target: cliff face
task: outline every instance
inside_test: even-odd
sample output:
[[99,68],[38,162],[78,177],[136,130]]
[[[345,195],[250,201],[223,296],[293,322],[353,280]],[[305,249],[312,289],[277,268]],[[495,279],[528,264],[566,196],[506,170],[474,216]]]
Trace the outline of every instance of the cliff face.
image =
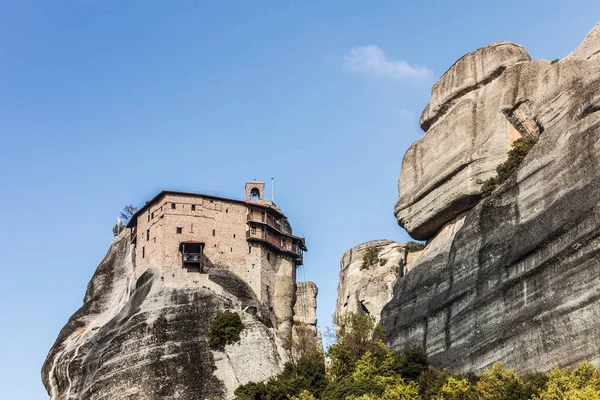
[[[567,367],[586,359],[600,365],[600,298],[600,112],[600,24],[569,57],[553,62],[538,60],[532,61],[521,47],[506,43],[495,44],[467,55],[453,65],[433,88],[431,100],[420,121],[427,134],[409,148],[404,158],[399,182],[400,196],[395,211],[399,221],[414,237],[429,240],[424,252],[414,263],[412,270],[396,284],[393,298],[382,311],[382,320],[390,335],[389,343],[394,349],[415,344],[423,346],[433,362],[442,367],[465,371],[480,371],[498,360],[519,371],[548,369],[555,365]],[[539,140],[513,175],[487,199],[479,198],[480,185],[504,159],[511,142],[522,135],[539,136]]]
[[298,282],[296,292],[296,300],[293,310],[293,327],[292,338],[293,342],[292,349],[292,354],[295,359],[299,358],[309,350],[315,348],[322,349],[322,338],[320,332],[317,327],[317,301],[318,287],[312,282]]
[[[338,296],[336,306],[336,317],[348,312],[357,313],[367,313],[379,320],[383,306],[392,298],[393,288],[399,276],[403,275],[406,268],[407,251],[404,244],[386,240],[374,240],[357,246],[347,251],[342,258],[340,265],[341,269],[338,287]],[[364,265],[363,257],[368,250],[374,252],[376,260],[369,265]]]
[[[200,399],[212,397],[230,397],[237,385],[253,381],[262,381],[280,372],[285,362],[289,360],[292,350],[279,336],[277,329],[272,324],[273,317],[263,308],[251,288],[241,279],[227,270],[214,268],[207,274],[180,272],[182,276],[165,276],[161,269],[150,268],[135,280],[135,262],[128,232],[124,231],[117,237],[89,283],[83,305],[62,329],[43,366],[42,377],[51,399],[79,399],[94,398],[131,399],[160,397],[186,399]],[[224,310],[233,310],[240,315],[245,326],[239,342],[225,347],[223,351],[212,351],[207,344],[208,328],[213,315]]]

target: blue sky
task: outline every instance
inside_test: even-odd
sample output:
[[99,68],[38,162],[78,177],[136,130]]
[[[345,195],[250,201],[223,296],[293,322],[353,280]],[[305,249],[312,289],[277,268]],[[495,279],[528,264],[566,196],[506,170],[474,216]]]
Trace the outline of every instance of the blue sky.
[[275,202],[288,214],[296,233],[306,236],[309,251],[299,277],[315,281],[320,288],[318,316],[321,328],[329,324],[334,310],[340,256],[351,247],[368,240],[384,238],[402,241],[409,239],[393,217],[401,159],[407,147],[422,135],[417,119],[428,100],[431,85],[460,55],[495,41],[508,40],[524,45],[534,58],[554,59],[565,56],[576,47],[600,17],[600,1],[585,1],[344,2],[230,1],[15,1],[1,0],[0,5],[0,161],[2,288],[0,292],[0,386],[5,399],[41,399],[46,397],[39,371],[48,351],[66,320],[81,304],[86,285],[112,241],[111,228],[121,207],[128,203],[140,205],[162,189],[204,192],[241,199],[247,179],[276,180]]

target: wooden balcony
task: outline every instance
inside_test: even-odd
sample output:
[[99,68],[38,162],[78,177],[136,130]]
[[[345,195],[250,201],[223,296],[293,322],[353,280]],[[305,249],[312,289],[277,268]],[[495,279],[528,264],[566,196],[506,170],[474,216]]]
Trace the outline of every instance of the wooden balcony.
[[276,230],[280,232],[281,228],[276,222],[275,218],[267,214],[268,215],[256,215],[252,213],[248,214],[247,219],[249,221],[265,224]]
[[192,263],[201,264],[202,262],[202,253],[183,253],[182,259],[183,263]]
[[294,243],[288,242],[289,238],[284,242],[281,238],[273,234],[269,234],[265,231],[261,231],[257,230],[253,232],[249,229],[246,234],[248,240],[256,240],[268,244],[277,250],[283,252],[291,254],[297,257],[297,261],[301,264],[303,259],[302,250],[298,245]]
[[180,244],[180,249],[182,256],[182,267],[196,271],[202,272],[203,268],[203,253],[204,243],[198,242],[185,242]]

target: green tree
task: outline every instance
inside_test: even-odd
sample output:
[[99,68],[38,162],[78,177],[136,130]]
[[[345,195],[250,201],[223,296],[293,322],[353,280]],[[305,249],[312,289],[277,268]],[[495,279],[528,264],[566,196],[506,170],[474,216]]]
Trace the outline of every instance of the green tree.
[[317,400],[309,391],[305,390],[304,390],[297,396],[293,396],[292,395],[291,400]]
[[491,369],[483,372],[477,385],[477,389],[485,399],[496,400],[521,400],[526,398],[525,387],[524,383],[514,370],[505,368],[502,363],[495,363]]
[[478,400],[478,394],[476,388],[465,378],[449,377],[446,382],[441,389],[437,399],[442,400]]
[[552,369],[548,374],[548,380],[546,389],[541,392],[539,396],[532,397],[537,400],[600,400],[600,375],[595,366],[587,362],[583,362],[574,369],[569,371],[556,368]]
[[541,372],[527,372],[521,377],[525,386],[525,395],[527,399],[531,399],[535,396],[538,396],[541,392],[547,388],[548,377],[545,373]]
[[394,353],[394,363],[393,367],[396,372],[406,379],[413,381],[418,379],[422,372],[428,369],[429,363],[426,355],[421,347],[417,346],[413,346],[405,349],[402,351]]
[[446,382],[452,375],[448,370],[440,370],[431,365],[427,369],[421,372],[418,381],[421,396],[425,400],[429,400],[438,399],[438,396],[442,388]]
[[365,353],[369,351],[374,354],[381,354],[384,350],[381,345],[385,336],[384,328],[376,322],[375,318],[368,315],[351,313],[347,313],[335,318],[337,343],[328,348],[326,354],[330,359],[330,374],[333,379],[349,375],[354,369],[356,363]]

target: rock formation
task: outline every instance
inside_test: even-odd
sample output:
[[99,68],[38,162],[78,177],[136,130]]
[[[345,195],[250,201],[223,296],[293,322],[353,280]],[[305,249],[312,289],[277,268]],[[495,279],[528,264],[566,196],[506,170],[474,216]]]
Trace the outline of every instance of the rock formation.
[[298,282],[296,290],[296,299],[293,310],[293,329],[292,340],[293,338],[292,354],[295,359],[297,359],[310,349],[322,349],[322,340],[320,332],[317,327],[317,301],[318,287],[312,282]]
[[[347,251],[342,258],[340,264],[341,269],[338,287],[338,297],[336,307],[336,317],[348,312],[357,313],[367,313],[379,320],[382,308],[392,298],[393,288],[399,276],[404,274],[406,267],[407,251],[405,245],[388,240],[374,240],[357,246]],[[377,259],[372,263],[365,265],[363,258],[367,251],[374,251]]]
[[[517,94],[503,88],[503,81],[510,77],[514,80],[520,80],[516,66],[531,60],[525,49],[512,43],[500,42],[468,54],[456,62],[433,87],[430,102],[420,118],[421,127],[428,132],[423,138],[412,144],[405,154],[398,186],[401,195],[394,209],[399,222],[415,239],[426,240],[432,237],[446,222],[477,204],[480,196],[480,183],[494,174],[496,166],[505,159],[511,143],[520,136],[511,126],[502,110],[512,110],[519,100],[514,98]],[[509,73],[508,68],[515,72]]]
[[[150,267],[136,280],[134,255],[129,230],[125,230],[118,235],[89,283],[83,305],[62,329],[43,366],[42,377],[51,399],[83,399],[92,398],[125,399],[154,398],[203,399],[211,397],[230,398],[237,385],[253,381],[262,381],[280,372],[293,351],[279,336],[272,324],[273,317],[270,311],[264,308],[249,285],[235,274],[225,269],[213,268],[206,274],[182,272],[186,277],[165,276],[165,270]],[[234,310],[240,315],[245,327],[241,333],[239,342],[226,346],[222,351],[212,351],[207,344],[208,327],[213,315],[224,310]],[[307,315],[304,319],[306,324],[317,323]]]
[[[600,23],[572,54],[560,61],[530,60],[524,49],[511,43],[497,43],[464,56],[447,71],[433,88],[430,103],[420,120],[426,134],[411,146],[404,157],[399,184],[400,197],[394,210],[399,222],[413,237],[428,240],[426,250],[415,260],[412,270],[396,284],[393,298],[382,311],[382,321],[389,331],[389,345],[396,349],[415,344],[423,346],[433,362],[441,367],[464,371],[480,371],[499,360],[518,370],[546,370],[555,365],[568,368],[585,359],[600,364],[600,270],[600,103]],[[481,183],[494,174],[495,167],[504,160],[512,141],[523,135],[539,136],[539,140],[513,175],[489,197],[483,200],[479,196]]]

